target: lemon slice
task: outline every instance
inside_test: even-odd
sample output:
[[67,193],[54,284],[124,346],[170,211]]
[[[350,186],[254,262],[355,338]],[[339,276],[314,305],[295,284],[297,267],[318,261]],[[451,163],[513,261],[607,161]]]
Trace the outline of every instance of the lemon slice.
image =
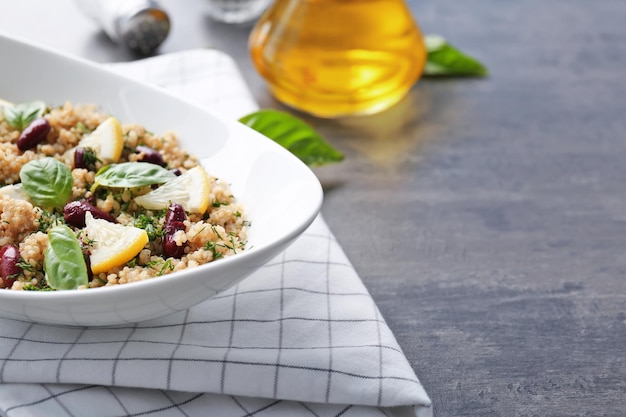
[[24,190],[21,183],[16,184],[6,185],[0,188],[0,196],[5,195],[14,199],[27,201],[31,202],[28,196]]
[[110,117],[100,124],[93,132],[82,138],[78,145],[80,147],[89,148],[93,149],[99,159],[105,163],[110,163],[117,162],[120,158],[123,150],[124,142],[123,134],[121,126],[118,120],[114,117]]
[[148,236],[145,230],[131,226],[126,226],[94,218],[90,212],[86,212],[85,219],[85,228],[88,238],[93,241],[90,259],[92,272],[96,274],[107,271],[114,267],[122,265],[135,257],[143,248],[149,240]]
[[192,213],[205,213],[209,205],[210,182],[208,176],[202,167],[198,166],[193,168],[181,175],[165,183],[158,188],[135,198],[135,202],[146,209],[157,210],[168,207],[171,202],[177,203],[182,205],[185,211]]

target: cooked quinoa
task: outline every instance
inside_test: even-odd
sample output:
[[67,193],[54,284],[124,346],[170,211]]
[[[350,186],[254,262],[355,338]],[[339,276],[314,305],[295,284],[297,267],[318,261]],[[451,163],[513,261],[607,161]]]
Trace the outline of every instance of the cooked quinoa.
[[[208,209],[203,213],[187,213],[183,225],[170,236],[179,247],[185,248],[181,257],[168,257],[164,255],[163,244],[166,227],[165,220],[167,208],[149,210],[140,206],[134,199],[137,195],[145,194],[155,187],[119,188],[94,187],[96,172],[104,165],[99,159],[87,168],[74,168],[67,151],[75,149],[83,137],[91,133],[111,115],[101,113],[94,105],[76,105],[68,102],[58,107],[48,107],[43,114],[51,128],[43,141],[30,149],[23,151],[16,145],[21,132],[9,124],[0,109],[0,186],[7,190],[20,182],[20,169],[30,161],[51,157],[70,167],[72,184],[70,201],[86,201],[111,216],[120,224],[145,229],[150,240],[133,259],[99,274],[89,274],[88,288],[116,285],[143,280],[197,266],[238,253],[245,248],[248,224],[244,210],[232,194],[227,182],[209,175],[210,191]],[[9,192],[0,193],[0,248],[11,244],[19,249],[19,273],[9,278],[0,276],[0,287],[15,290],[50,290],[44,269],[44,255],[49,244],[48,229],[59,224],[65,224],[62,207],[44,209],[19,195]],[[159,153],[167,170],[177,170],[178,176],[200,165],[198,159],[180,148],[176,133],[168,132],[158,135],[137,124],[122,124],[124,146],[121,157],[117,163],[141,161],[144,155],[136,150],[138,146],[145,146]],[[83,246],[85,258],[89,256],[89,242],[81,239],[81,228],[68,224]]]

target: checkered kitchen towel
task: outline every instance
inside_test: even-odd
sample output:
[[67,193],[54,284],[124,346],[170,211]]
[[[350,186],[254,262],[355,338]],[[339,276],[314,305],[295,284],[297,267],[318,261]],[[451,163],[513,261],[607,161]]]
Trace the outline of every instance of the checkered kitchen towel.
[[[0,318],[0,413],[4,416],[252,416],[430,416],[430,401],[366,289],[322,218],[318,217],[309,229],[287,250],[237,286],[186,311],[163,318],[135,324],[105,328],[51,326]],[[194,50],[123,64],[111,65],[113,69],[131,76],[151,81],[234,119],[256,109],[232,59],[218,51]]]

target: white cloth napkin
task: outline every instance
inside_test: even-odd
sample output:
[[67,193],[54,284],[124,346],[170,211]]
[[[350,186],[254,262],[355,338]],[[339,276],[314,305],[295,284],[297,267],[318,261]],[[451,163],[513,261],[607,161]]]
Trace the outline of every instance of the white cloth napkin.
[[[184,312],[138,324],[101,328],[52,326],[0,318],[0,412],[3,416],[206,416],[424,416],[431,415],[430,401],[371,297],[322,218],[318,217],[307,231],[287,250],[237,286]],[[116,71],[157,84],[214,111],[236,118],[255,110],[256,106],[231,58],[215,50],[194,50],[110,66]]]

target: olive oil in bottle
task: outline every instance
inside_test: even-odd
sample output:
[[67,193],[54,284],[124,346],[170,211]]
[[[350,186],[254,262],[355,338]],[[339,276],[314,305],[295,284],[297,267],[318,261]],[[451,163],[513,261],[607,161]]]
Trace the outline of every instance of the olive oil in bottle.
[[276,0],[254,26],[249,42],[251,57],[258,71],[267,81],[271,91],[277,99],[290,107],[322,117],[332,118],[349,115],[368,114],[384,110],[403,98],[420,76],[426,60],[426,53],[421,32],[403,0]]

